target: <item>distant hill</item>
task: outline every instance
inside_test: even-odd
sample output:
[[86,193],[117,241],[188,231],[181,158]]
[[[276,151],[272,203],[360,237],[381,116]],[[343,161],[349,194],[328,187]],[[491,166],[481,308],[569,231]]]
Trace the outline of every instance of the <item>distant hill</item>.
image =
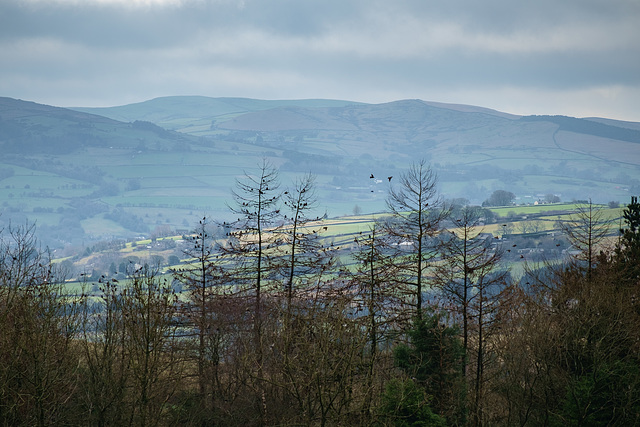
[[614,122],[609,122],[613,124],[608,124],[591,120],[574,118],[565,116],[527,116],[520,119],[526,121],[538,121],[555,123],[559,126],[559,130],[600,137],[629,142],[640,143],[640,130],[636,130],[629,128],[620,126]]
[[0,148],[4,153],[23,154],[45,153],[50,154],[67,154],[89,146],[102,146],[135,148],[142,144],[150,143],[168,146],[181,143],[190,138],[183,134],[168,131],[150,122],[135,120],[130,123],[125,123],[102,116],[61,108],[48,106],[4,97],[0,97]]
[[[141,120],[153,122],[166,129],[179,130],[200,135],[209,133],[206,128],[219,121],[224,121],[236,115],[282,107],[304,107],[308,108],[327,107],[338,107],[357,104],[349,101],[327,100],[262,100],[243,98],[214,98],[199,96],[175,96],[173,97],[162,97],[143,102],[121,106],[101,108],[74,108],[74,110],[95,114],[126,122]],[[204,132],[200,129],[205,126]]]
[[230,191],[236,180],[252,170],[265,157],[279,168],[283,187],[305,172],[316,173],[320,215],[339,216],[357,211],[381,212],[389,186],[396,185],[397,178],[413,161],[423,158],[429,161],[439,177],[439,189],[447,198],[465,198],[479,204],[498,188],[513,192],[521,203],[532,202],[554,193],[565,201],[590,198],[597,202],[627,201],[630,195],[640,193],[640,123],[622,122],[608,119],[555,116],[519,116],[480,107],[429,102],[415,99],[376,104],[334,100],[263,100],[190,96],[161,98],[118,107],[66,109],[0,97],[0,227],[10,221],[36,220],[53,244],[59,244],[149,233],[160,226],[187,230],[203,213],[221,220],[229,218]]

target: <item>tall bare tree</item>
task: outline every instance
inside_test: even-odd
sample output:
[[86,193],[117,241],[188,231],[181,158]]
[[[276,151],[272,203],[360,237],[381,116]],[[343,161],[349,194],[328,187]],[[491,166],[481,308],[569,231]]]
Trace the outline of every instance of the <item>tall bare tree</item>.
[[[506,271],[497,271],[502,252],[493,239],[483,234],[480,224],[480,212],[472,207],[464,207],[453,220],[454,228],[443,238],[441,247],[442,261],[437,268],[436,280],[444,301],[444,306],[460,318],[462,324],[463,348],[465,359],[462,365],[463,373],[473,387],[473,423],[480,426],[482,420],[484,372],[488,327],[492,322],[492,316],[500,300],[500,296],[506,282]],[[469,365],[474,366],[473,376],[469,372]],[[469,363],[472,355],[475,356],[473,363]]]
[[266,423],[266,404],[264,392],[264,372],[263,359],[264,351],[263,334],[264,308],[263,294],[270,283],[274,284],[278,269],[278,260],[276,248],[281,244],[276,227],[281,216],[279,202],[281,196],[279,188],[280,184],[277,169],[264,158],[255,174],[245,173],[244,179],[236,181],[236,187],[233,192],[235,204],[231,209],[238,217],[234,231],[231,232],[226,246],[222,248],[229,262],[234,284],[238,290],[237,296],[253,302],[253,342],[255,358],[257,388],[259,393],[260,423]]
[[401,270],[400,280],[414,300],[415,314],[418,318],[422,318],[423,301],[426,273],[428,268],[437,255],[434,238],[442,231],[443,220],[448,216],[449,210],[439,195],[437,189],[437,176],[426,161],[422,160],[411,165],[408,171],[400,175],[399,185],[390,187],[387,203],[392,218],[384,226],[384,231],[399,250],[395,258]]
[[363,422],[370,421],[374,414],[372,413],[375,390],[376,369],[380,355],[381,341],[399,326],[398,319],[399,314],[396,308],[399,304],[395,283],[396,273],[390,255],[389,249],[379,231],[379,227],[375,222],[368,232],[360,234],[355,240],[358,247],[353,257],[358,264],[352,278],[358,290],[356,300],[358,306],[357,311],[363,313],[358,316],[364,320],[364,328],[367,332],[369,345],[369,351],[365,355],[365,365],[367,369],[362,410]]
[[562,229],[566,235],[571,245],[580,251],[577,259],[584,262],[586,265],[587,277],[590,278],[595,261],[598,247],[601,245],[611,229],[611,222],[607,219],[603,206],[593,204],[589,198],[588,203],[579,205],[575,213],[571,215],[570,219],[562,224]]
[[226,282],[219,254],[215,247],[214,234],[210,220],[205,216],[199,222],[194,232],[190,237],[190,245],[184,249],[184,254],[189,261],[183,267],[173,271],[174,280],[178,281],[184,285],[189,298],[182,306],[182,311],[187,321],[188,329],[192,329],[197,342],[195,353],[199,391],[199,397],[203,411],[211,410],[211,403],[215,398],[213,387],[215,383],[216,373],[219,366],[222,336],[219,321],[219,313],[213,311],[224,292]]
[[335,265],[335,258],[323,246],[321,236],[323,231],[328,229],[320,224],[318,216],[314,218],[310,215],[317,206],[317,198],[315,192],[315,175],[307,174],[295,181],[294,187],[284,192],[284,202],[288,215],[284,215],[284,226],[279,234],[283,245],[279,248],[283,255],[283,272],[286,289],[287,309],[287,316],[291,315],[292,300],[297,287],[303,287],[305,283],[311,285],[318,280],[318,274],[326,273]]

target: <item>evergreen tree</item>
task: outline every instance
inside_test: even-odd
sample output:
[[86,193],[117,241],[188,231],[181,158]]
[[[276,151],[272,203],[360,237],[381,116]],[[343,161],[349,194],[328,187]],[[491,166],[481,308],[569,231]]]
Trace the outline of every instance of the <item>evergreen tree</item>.
[[407,343],[399,345],[394,349],[394,358],[398,367],[421,388],[431,401],[431,406],[435,413],[447,419],[449,423],[454,424],[464,422],[465,417],[464,408],[464,379],[462,372],[464,353],[459,337],[459,329],[448,325],[448,320],[444,314],[429,312],[421,318],[416,319],[412,328],[407,333],[409,338]]
[[617,257],[620,267],[623,273],[623,277],[628,286],[637,286],[640,280],[640,204],[636,195],[631,198],[631,203],[627,205],[623,212],[623,218],[627,227],[620,229],[621,238],[616,249]]

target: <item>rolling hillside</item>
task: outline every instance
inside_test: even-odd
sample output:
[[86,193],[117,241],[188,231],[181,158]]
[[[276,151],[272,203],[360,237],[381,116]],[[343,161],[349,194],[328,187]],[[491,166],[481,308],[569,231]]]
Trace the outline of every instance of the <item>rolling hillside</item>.
[[558,194],[563,201],[592,198],[595,202],[628,201],[630,195],[640,192],[640,124],[593,118],[583,119],[554,116],[523,117],[478,107],[405,100],[382,104],[369,104],[330,100],[292,100],[270,101],[235,98],[169,97],[118,107],[65,109],[0,97],[0,223],[35,221],[53,246],[124,236],[145,235],[157,228],[189,229],[203,213],[223,220],[229,218],[230,191],[236,179],[251,171],[265,157],[279,168],[284,188],[299,175],[310,171],[316,174],[320,213],[333,217],[359,212],[382,212],[388,187],[396,182],[388,176],[398,176],[412,161],[425,157],[439,175],[441,192],[448,198],[462,197],[479,204],[498,188],[514,192],[520,203],[532,202],[549,194]]
[[115,107],[99,108],[75,108],[75,110],[104,116],[116,120],[127,122],[138,120],[150,121],[164,128],[197,135],[211,135],[211,125],[248,112],[262,111],[282,107],[304,107],[308,108],[325,107],[340,107],[357,103],[347,101],[325,100],[291,100],[273,101],[242,98],[213,98],[198,96],[184,96],[180,97],[163,97],[139,103]]

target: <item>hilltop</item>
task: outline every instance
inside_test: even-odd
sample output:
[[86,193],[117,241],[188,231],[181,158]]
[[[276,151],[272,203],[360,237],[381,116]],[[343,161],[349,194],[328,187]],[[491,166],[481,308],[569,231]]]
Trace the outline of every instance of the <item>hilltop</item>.
[[0,207],[4,226],[9,222],[37,221],[39,229],[54,246],[120,237],[147,235],[157,228],[189,229],[203,213],[221,220],[229,218],[230,191],[236,179],[255,168],[264,156],[279,168],[284,187],[303,172],[316,173],[320,215],[335,217],[355,212],[382,212],[388,187],[413,160],[426,158],[438,174],[440,190],[446,198],[465,198],[478,205],[498,188],[516,193],[518,203],[531,203],[553,193],[565,201],[592,198],[595,202],[626,201],[640,190],[640,124],[599,118],[575,118],[560,116],[520,116],[479,107],[410,100],[373,104],[336,100],[260,100],[241,98],[167,97],[124,106],[67,109],[0,97]]

